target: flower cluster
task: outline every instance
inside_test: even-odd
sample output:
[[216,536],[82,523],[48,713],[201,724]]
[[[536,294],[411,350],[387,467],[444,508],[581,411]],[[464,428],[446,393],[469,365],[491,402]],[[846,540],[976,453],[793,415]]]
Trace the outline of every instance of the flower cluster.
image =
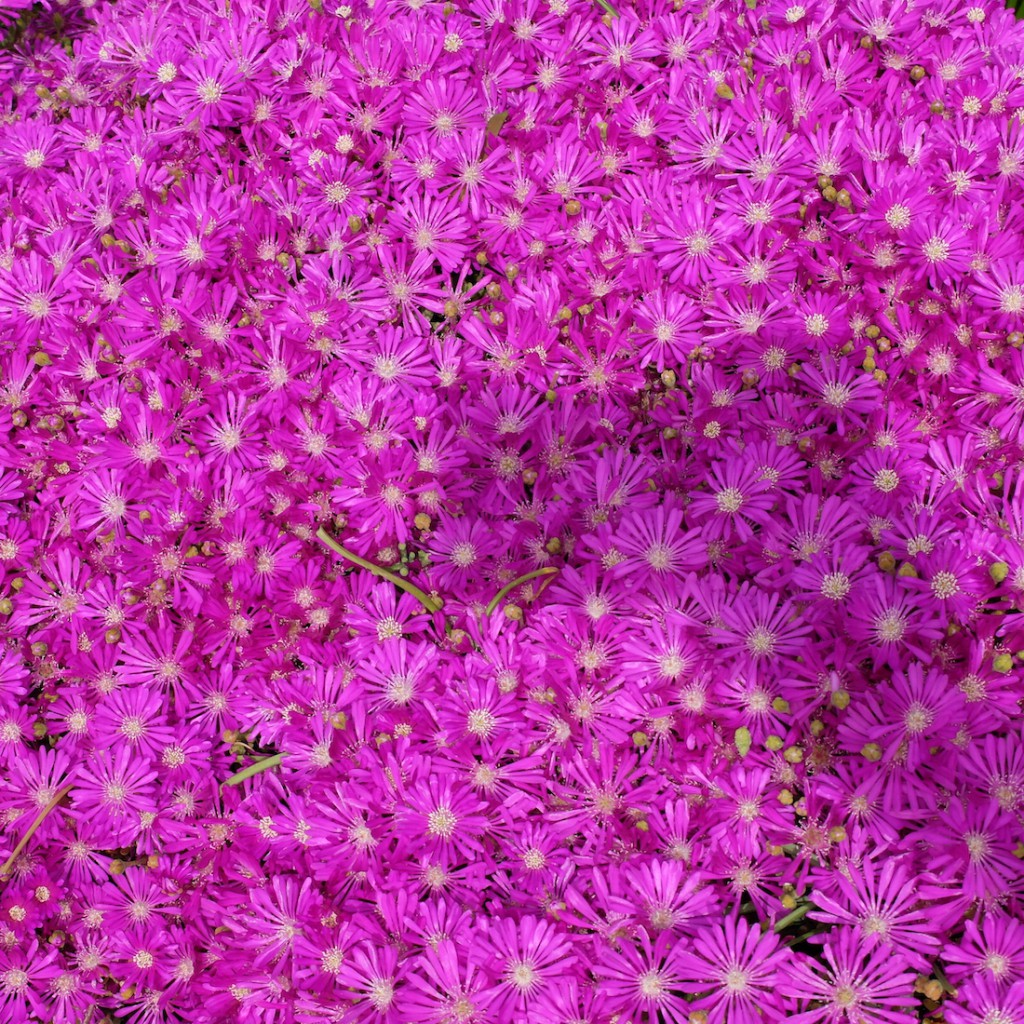
[[1024,29],[985,0],[620,0],[117,0],[57,0],[22,12],[1,1],[0,112],[0,1021],[239,1024],[837,1024],[1024,1024],[1024,263]]

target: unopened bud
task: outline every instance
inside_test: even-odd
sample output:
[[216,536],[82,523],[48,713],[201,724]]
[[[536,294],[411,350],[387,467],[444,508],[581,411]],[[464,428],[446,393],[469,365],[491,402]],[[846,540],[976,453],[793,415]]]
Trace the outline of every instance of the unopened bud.
[[804,759],[804,754],[803,749],[799,746],[795,745],[787,748],[784,753],[784,759],[791,764],[800,764]]
[[881,330],[877,325],[871,324],[865,330],[866,337],[873,340],[878,338],[881,334]]
[[582,209],[582,205],[578,200],[572,199],[565,203],[565,212],[570,216],[575,216],[579,215]]
[[45,351],[36,351],[32,356],[32,361],[35,366],[40,367],[48,366],[52,364],[52,359]]
[[882,759],[883,753],[881,747],[877,744],[872,742],[865,745],[860,751],[863,757],[870,762],[876,762]]
[[514,621],[521,621],[523,618],[523,611],[519,606],[513,605],[507,605],[504,610],[505,617]]
[[430,528],[432,521],[430,516],[426,513],[420,512],[415,515],[414,520],[414,525],[417,530],[427,530]]
[[828,202],[835,202],[839,192],[832,186],[828,186],[822,190],[822,197]]
[[725,82],[721,82],[716,85],[715,93],[720,99],[731,100],[735,98],[735,94],[731,87]]
[[910,69],[909,76],[913,82],[920,82],[926,76],[927,72],[923,66],[919,65],[915,65]]
[[771,751],[776,752],[782,749],[785,745],[785,741],[782,737],[773,734],[768,736],[765,741],[765,747]]
[[994,583],[999,584],[1005,581],[1009,573],[1009,567],[1006,562],[999,561],[990,566],[989,571],[990,577]]
[[1013,669],[1013,659],[1011,654],[1007,652],[1003,652],[996,655],[993,659],[993,670],[1001,674],[1007,674]]

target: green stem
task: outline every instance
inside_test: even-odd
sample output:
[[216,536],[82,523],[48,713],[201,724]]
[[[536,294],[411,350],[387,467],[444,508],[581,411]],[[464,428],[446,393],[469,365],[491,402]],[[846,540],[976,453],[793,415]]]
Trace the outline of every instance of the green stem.
[[0,880],[6,881],[12,868],[18,857],[25,848],[32,836],[38,829],[46,818],[58,805],[71,790],[73,786],[69,785],[59,790],[51,800],[38,814],[7,860],[0,869]]
[[606,0],[597,0],[597,2],[604,10],[608,14],[613,18],[619,17],[619,12]]
[[495,596],[488,605],[486,609],[486,614],[489,615],[493,613],[503,598],[514,589],[520,585],[533,579],[543,576],[550,576],[560,571],[555,567],[545,567],[540,569],[530,572],[514,580],[501,589]]
[[224,781],[223,786],[236,786],[247,779],[275,767],[281,763],[284,757],[284,753],[277,753],[249,765],[234,774]]
[[342,557],[367,570],[381,578],[386,579],[397,587],[413,595],[430,614],[440,610],[440,604],[418,587],[388,570],[369,561],[341,546],[321,526],[316,535],[320,541]]
[[782,932],[791,925],[799,921],[803,918],[812,910],[816,909],[813,903],[806,901],[777,922],[774,927],[774,930],[777,934]]

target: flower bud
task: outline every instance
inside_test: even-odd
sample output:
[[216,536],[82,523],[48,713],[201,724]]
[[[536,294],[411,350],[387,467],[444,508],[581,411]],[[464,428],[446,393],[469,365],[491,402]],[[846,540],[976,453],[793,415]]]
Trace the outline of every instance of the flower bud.
[[909,76],[913,82],[920,82],[927,74],[926,69],[920,65],[915,65],[910,69]]
[[1007,674],[1013,669],[1013,659],[1011,654],[1007,652],[1002,652],[994,656],[992,664],[993,670],[1001,674]]
[[765,747],[772,752],[776,752],[780,750],[784,747],[785,743],[784,739],[778,735],[772,734],[767,737],[765,741]]
[[989,572],[990,577],[995,584],[1000,584],[1005,581],[1009,573],[1009,566],[1004,562],[1000,561],[990,565]]
[[864,758],[870,762],[877,762],[882,759],[883,753],[881,747],[877,744],[872,742],[865,745],[860,752]]
[[580,214],[582,209],[582,205],[578,200],[572,199],[565,203],[565,211],[568,216],[576,216]]
[[420,512],[415,515],[414,520],[414,525],[416,529],[423,530],[427,530],[430,528],[432,521],[430,516],[426,513]]
[[523,611],[519,606],[513,605],[507,605],[504,610],[505,617],[513,621],[521,621],[523,618]]
[[7,616],[11,615],[13,611],[13,603],[10,599],[5,597],[6,598],[0,598],[0,615]]

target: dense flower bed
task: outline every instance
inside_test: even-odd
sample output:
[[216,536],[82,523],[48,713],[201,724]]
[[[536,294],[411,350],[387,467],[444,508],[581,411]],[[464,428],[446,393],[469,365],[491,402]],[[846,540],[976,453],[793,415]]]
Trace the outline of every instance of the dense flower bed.
[[757,1024],[765,1022],[1024,1024],[1024,746],[1021,735],[1024,563],[1024,44],[1011,15],[990,2],[563,0],[219,0],[90,2],[16,9],[6,0],[0,68],[0,633],[0,1022],[511,1024]]

